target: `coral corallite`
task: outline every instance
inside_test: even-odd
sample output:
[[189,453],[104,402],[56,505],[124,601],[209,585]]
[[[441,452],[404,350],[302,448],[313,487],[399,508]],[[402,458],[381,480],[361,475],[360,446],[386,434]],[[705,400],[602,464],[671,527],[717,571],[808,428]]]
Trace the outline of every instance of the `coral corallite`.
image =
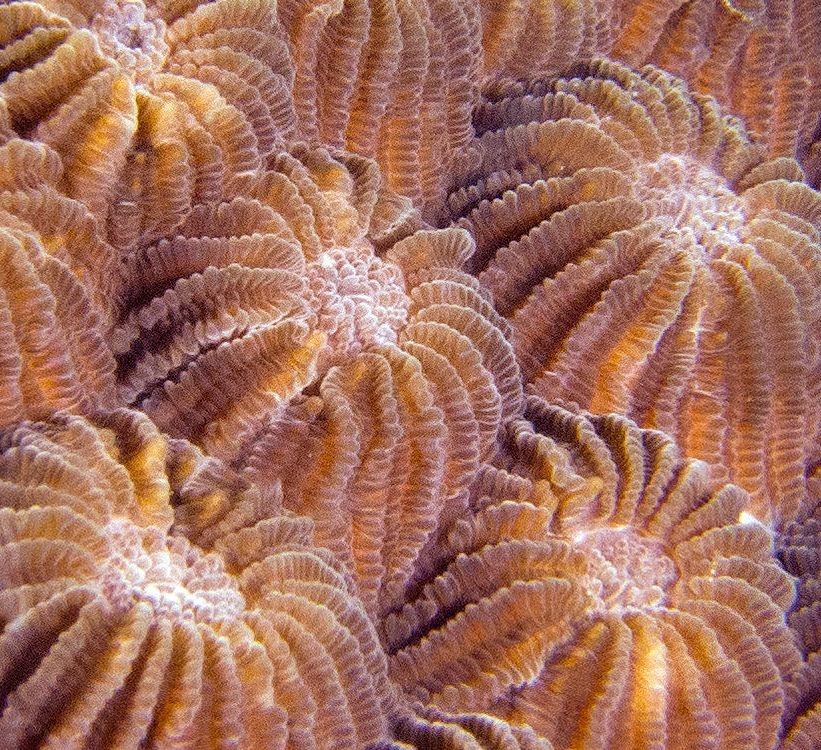
[[385,620],[392,675],[411,695],[451,711],[471,706],[499,715],[515,725],[525,722],[559,748],[582,747],[773,747],[778,736],[787,680],[801,668],[801,657],[783,618],[794,597],[791,580],[772,557],[773,536],[757,523],[738,523],[747,498],[738,487],[713,483],[704,464],[682,460],[673,442],[661,433],[641,430],[623,417],[593,417],[530,398],[524,418],[511,422],[500,467],[487,467],[474,490],[474,517],[454,523],[436,557],[435,570],[422,580],[406,604]]
[[821,194],[821,3],[805,0],[0,0],[0,750],[819,750],[821,741]]
[[512,321],[514,346],[526,380],[538,394],[572,400],[598,413],[618,412],[676,436],[686,454],[717,464],[752,495],[755,513],[778,522],[795,517],[807,494],[805,474],[818,460],[818,404],[814,394],[819,368],[818,303],[821,196],[805,184],[794,160],[764,160],[761,147],[749,141],[739,123],[723,116],[711,99],[689,93],[680,82],[654,67],[638,72],[604,61],[577,67],[572,76],[490,86],[475,115],[482,155],[481,165],[456,175],[445,216],[473,233],[478,247],[470,265],[494,296],[498,310]]
[[[231,553],[208,552],[170,531],[173,518],[172,497],[185,502],[187,475],[196,471],[197,454],[177,455],[146,417],[123,409],[88,420],[59,414],[45,422],[24,422],[0,435],[0,477],[3,483],[2,534],[2,606],[3,742],[5,747],[283,747],[286,740],[327,745],[332,736],[361,746],[383,734],[384,666],[372,625],[351,593],[351,580],[326,551],[312,547],[310,522],[279,513],[275,505],[253,496],[254,490],[224,479],[238,525],[225,518],[208,538],[208,547]],[[210,493],[221,488],[212,475]]]

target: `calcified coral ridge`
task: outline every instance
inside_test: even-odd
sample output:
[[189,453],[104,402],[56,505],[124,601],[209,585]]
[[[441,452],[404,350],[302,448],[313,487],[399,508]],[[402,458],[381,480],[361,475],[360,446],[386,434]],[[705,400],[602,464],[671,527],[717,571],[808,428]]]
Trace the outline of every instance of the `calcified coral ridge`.
[[319,748],[814,750],[821,746],[821,195],[816,189],[821,171],[821,6],[812,0],[609,2],[414,0],[10,0],[0,10],[0,748],[16,749]]

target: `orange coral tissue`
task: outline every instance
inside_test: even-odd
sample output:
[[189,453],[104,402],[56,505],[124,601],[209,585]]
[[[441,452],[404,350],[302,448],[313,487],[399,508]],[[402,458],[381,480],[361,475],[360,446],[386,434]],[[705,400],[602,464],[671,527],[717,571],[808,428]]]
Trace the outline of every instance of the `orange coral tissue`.
[[821,746],[821,221],[821,2],[803,0],[0,0],[0,750],[818,750]]

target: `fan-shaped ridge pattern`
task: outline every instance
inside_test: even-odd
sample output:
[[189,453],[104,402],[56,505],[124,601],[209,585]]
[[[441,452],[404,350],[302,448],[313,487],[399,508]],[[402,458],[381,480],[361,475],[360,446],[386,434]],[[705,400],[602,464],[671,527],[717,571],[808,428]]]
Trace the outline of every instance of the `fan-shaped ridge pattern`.
[[483,155],[481,167],[457,175],[445,218],[471,231],[478,247],[470,266],[512,324],[514,346],[526,380],[544,397],[568,399],[599,413],[618,412],[675,436],[687,455],[726,466],[731,479],[751,493],[758,516],[780,522],[794,518],[806,495],[805,471],[816,461],[819,414],[813,396],[819,366],[818,329],[819,240],[821,196],[802,182],[799,167],[789,159],[766,161],[735,120],[723,116],[712,99],[689,93],[680,81],[650,66],[638,72],[602,60],[579,68],[569,77],[492,85],[474,114]]
[[98,239],[94,222],[84,205],[63,196],[55,188],[63,171],[57,154],[45,147],[14,139],[0,147],[0,352],[0,426],[6,426],[45,409],[90,409],[114,404],[114,360],[106,342],[111,277],[116,270],[114,250]]
[[116,359],[120,401],[146,412],[170,436],[187,439],[244,472],[264,489],[282,485],[285,507],[315,519],[317,540],[348,564],[370,613],[382,611],[400,596],[427,544],[434,542],[440,521],[466,509],[469,486],[480,461],[494,454],[502,424],[521,409],[522,384],[506,321],[495,311],[490,297],[462,267],[475,249],[469,234],[461,229],[420,229],[376,252],[369,239],[371,218],[380,232],[386,217],[378,208],[384,192],[374,162],[335,150],[300,145],[269,159],[269,167],[243,195],[224,203],[195,205],[173,234],[123,254],[123,277],[111,343]]
[[292,134],[294,119],[289,96],[293,74],[288,48],[277,23],[274,6],[264,0],[221,0],[215,3],[170,3],[135,0],[98,0],[94,2],[60,2],[52,12],[48,3],[13,2],[0,6],[0,99],[16,134],[46,142],[60,154],[65,166],[63,188],[69,196],[84,202],[107,227],[112,244],[124,247],[158,238],[178,225],[193,203],[235,197],[251,173],[261,168],[266,157]]
[[485,78],[511,77],[516,78],[563,74],[575,63],[601,55],[637,68],[651,63],[684,80],[693,91],[715,97],[724,110],[743,118],[753,139],[765,146],[769,157],[798,157],[809,173],[810,182],[817,185],[821,174],[820,118],[816,103],[821,87],[821,70],[815,62],[821,52],[818,32],[821,27],[821,8],[812,0],[742,0],[738,2],[668,0],[663,2],[586,0],[576,3],[561,3],[554,0],[531,0],[513,3],[481,2],[484,69]]
[[472,136],[470,113],[477,90],[481,58],[478,6],[454,0],[357,0],[343,2],[338,0],[281,0],[277,7],[279,19],[288,37],[295,70],[293,94],[299,135],[311,141],[338,146],[377,159],[392,190],[409,197],[419,206],[437,203],[457,151],[466,147]]
[[368,343],[388,341],[404,318],[405,298],[400,276],[374,255],[364,238],[380,184],[373,162],[353,156],[297,147],[277,155],[244,195],[225,202],[196,204],[172,234],[140,245],[122,256],[122,286],[112,338],[121,401],[144,410],[169,434],[194,441],[216,455],[234,459],[258,428],[260,421],[310,384],[318,369]]
[[819,521],[821,212],[819,120],[821,13],[815,0],[674,0],[663,2],[424,0],[4,0],[0,10],[0,746],[16,750],[142,748],[545,750],[578,749],[817,750],[821,729]]
[[[88,420],[59,414],[44,422],[25,422],[0,434],[0,473],[2,484],[2,634],[3,710],[0,719],[8,747],[283,747],[301,744],[363,746],[386,736],[384,666],[372,626],[352,593],[350,580],[328,551],[312,546],[310,525],[267,504],[237,478],[212,466],[191,466],[197,452],[178,444],[171,447],[144,415],[120,409]],[[206,552],[172,530],[172,497],[191,528],[212,532],[210,549],[231,551],[224,556]],[[232,502],[229,516],[202,515],[203,488],[209,483],[207,494]]]
[[242,466],[251,478],[263,487],[281,479],[286,507],[316,519],[317,540],[349,563],[370,613],[381,613],[396,602],[445,522],[467,510],[469,487],[480,462],[495,453],[502,424],[521,410],[522,388],[514,354],[504,335],[507,327],[473,277],[459,269],[474,249],[468,234],[461,229],[421,230],[393,245],[384,261],[400,271],[407,288],[406,320],[393,341],[372,343],[324,372],[309,392],[292,400],[280,417],[269,420]]
[[713,482],[704,464],[682,459],[674,443],[661,433],[643,430],[621,416],[596,417],[530,398],[523,418],[510,422],[505,457],[481,474],[473,495],[474,514],[453,524],[439,550],[435,568],[403,606],[385,618],[391,677],[413,697],[452,713],[469,707],[505,718],[513,726],[527,724],[558,747],[646,747],[657,741],[668,747],[702,746],[773,749],[777,742],[786,694],[782,682],[797,673],[802,660],[783,619],[794,595],[791,581],[772,557],[772,536],[762,525],[738,520],[748,498],[740,488]]

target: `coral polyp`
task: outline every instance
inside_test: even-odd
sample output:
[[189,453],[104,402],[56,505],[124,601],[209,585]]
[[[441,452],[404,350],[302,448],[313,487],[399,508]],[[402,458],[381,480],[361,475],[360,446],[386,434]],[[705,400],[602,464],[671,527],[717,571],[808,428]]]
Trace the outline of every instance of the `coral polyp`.
[[10,750],[228,750],[815,750],[821,746],[821,382],[820,5],[813,0],[525,1],[465,0],[8,0],[0,3],[0,747]]

